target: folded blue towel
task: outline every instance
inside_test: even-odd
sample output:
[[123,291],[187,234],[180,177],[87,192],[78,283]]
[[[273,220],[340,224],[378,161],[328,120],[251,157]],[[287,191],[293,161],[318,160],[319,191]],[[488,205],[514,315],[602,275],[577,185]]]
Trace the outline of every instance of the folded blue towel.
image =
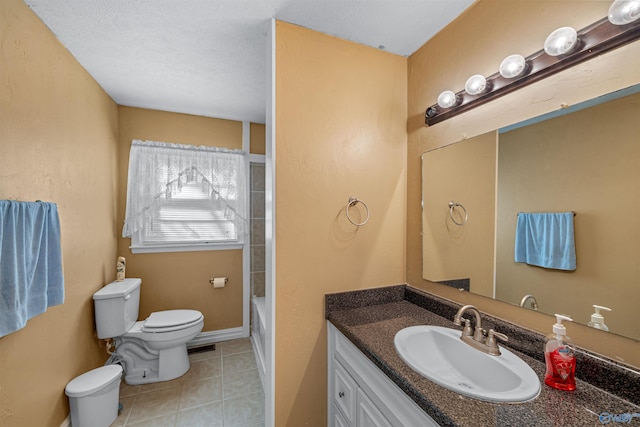
[[515,262],[521,262],[547,268],[566,270],[576,270],[576,261],[573,214],[572,212],[563,212],[561,213],[519,213],[517,223],[515,238]]
[[32,202],[21,202],[0,200],[0,337],[20,329],[26,325],[27,320],[46,311],[48,307],[64,303],[64,283],[60,237],[60,226],[57,207],[54,203]]

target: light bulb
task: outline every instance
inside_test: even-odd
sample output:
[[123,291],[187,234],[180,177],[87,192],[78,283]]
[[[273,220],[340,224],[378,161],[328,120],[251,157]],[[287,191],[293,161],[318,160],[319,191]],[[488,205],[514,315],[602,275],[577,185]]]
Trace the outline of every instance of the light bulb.
[[446,90],[439,94],[437,102],[441,108],[449,108],[454,106],[458,103],[458,99],[454,91]]
[[569,53],[576,45],[578,41],[576,30],[571,27],[561,27],[552,32],[547,38],[544,43],[544,49],[547,54],[551,56],[557,56]]
[[524,72],[526,67],[526,61],[523,56],[518,54],[514,54],[507,57],[502,61],[499,67],[499,72],[502,77],[507,78],[513,78],[521,76]]
[[472,76],[466,81],[465,86],[465,90],[468,94],[472,95],[476,95],[480,94],[486,90],[487,84],[485,77],[479,74],[477,74]]
[[610,7],[608,13],[608,18],[611,23],[615,25],[623,25],[628,24],[640,19],[640,0],[615,0]]

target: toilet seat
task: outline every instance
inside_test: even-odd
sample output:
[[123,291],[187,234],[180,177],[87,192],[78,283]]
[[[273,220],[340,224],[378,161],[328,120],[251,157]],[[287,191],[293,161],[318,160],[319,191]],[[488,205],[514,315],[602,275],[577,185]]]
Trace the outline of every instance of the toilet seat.
[[163,333],[175,331],[188,328],[204,319],[202,313],[196,310],[167,310],[152,313],[142,324],[140,330],[145,333]]

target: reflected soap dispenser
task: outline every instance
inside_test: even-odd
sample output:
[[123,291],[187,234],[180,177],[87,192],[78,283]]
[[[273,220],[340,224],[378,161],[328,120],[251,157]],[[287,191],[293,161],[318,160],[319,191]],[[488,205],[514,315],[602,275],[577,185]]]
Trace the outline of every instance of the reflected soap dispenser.
[[588,326],[605,331],[609,330],[608,326],[605,324],[604,317],[600,312],[600,310],[612,311],[610,308],[602,306],[597,305],[593,305],[595,312],[591,316],[591,321],[587,323]]
[[574,348],[570,339],[566,334],[566,329],[562,322],[563,320],[572,321],[570,317],[564,315],[556,314],[557,323],[553,325],[553,333],[547,337],[545,345],[545,358],[546,364],[545,383],[549,386],[560,390],[571,391],[576,389],[575,374],[576,362]]

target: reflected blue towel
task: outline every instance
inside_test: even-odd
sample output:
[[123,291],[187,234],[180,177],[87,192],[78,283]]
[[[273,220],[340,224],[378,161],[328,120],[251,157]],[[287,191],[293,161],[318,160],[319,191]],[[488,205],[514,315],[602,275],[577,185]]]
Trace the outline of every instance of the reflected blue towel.
[[571,211],[561,213],[519,213],[517,223],[515,238],[515,261],[552,269],[571,270],[576,270],[576,261],[573,214]]
[[32,202],[21,202],[0,200],[0,337],[24,327],[29,319],[44,312],[48,307],[64,303],[64,284],[60,238],[60,227],[57,207],[54,203]]

